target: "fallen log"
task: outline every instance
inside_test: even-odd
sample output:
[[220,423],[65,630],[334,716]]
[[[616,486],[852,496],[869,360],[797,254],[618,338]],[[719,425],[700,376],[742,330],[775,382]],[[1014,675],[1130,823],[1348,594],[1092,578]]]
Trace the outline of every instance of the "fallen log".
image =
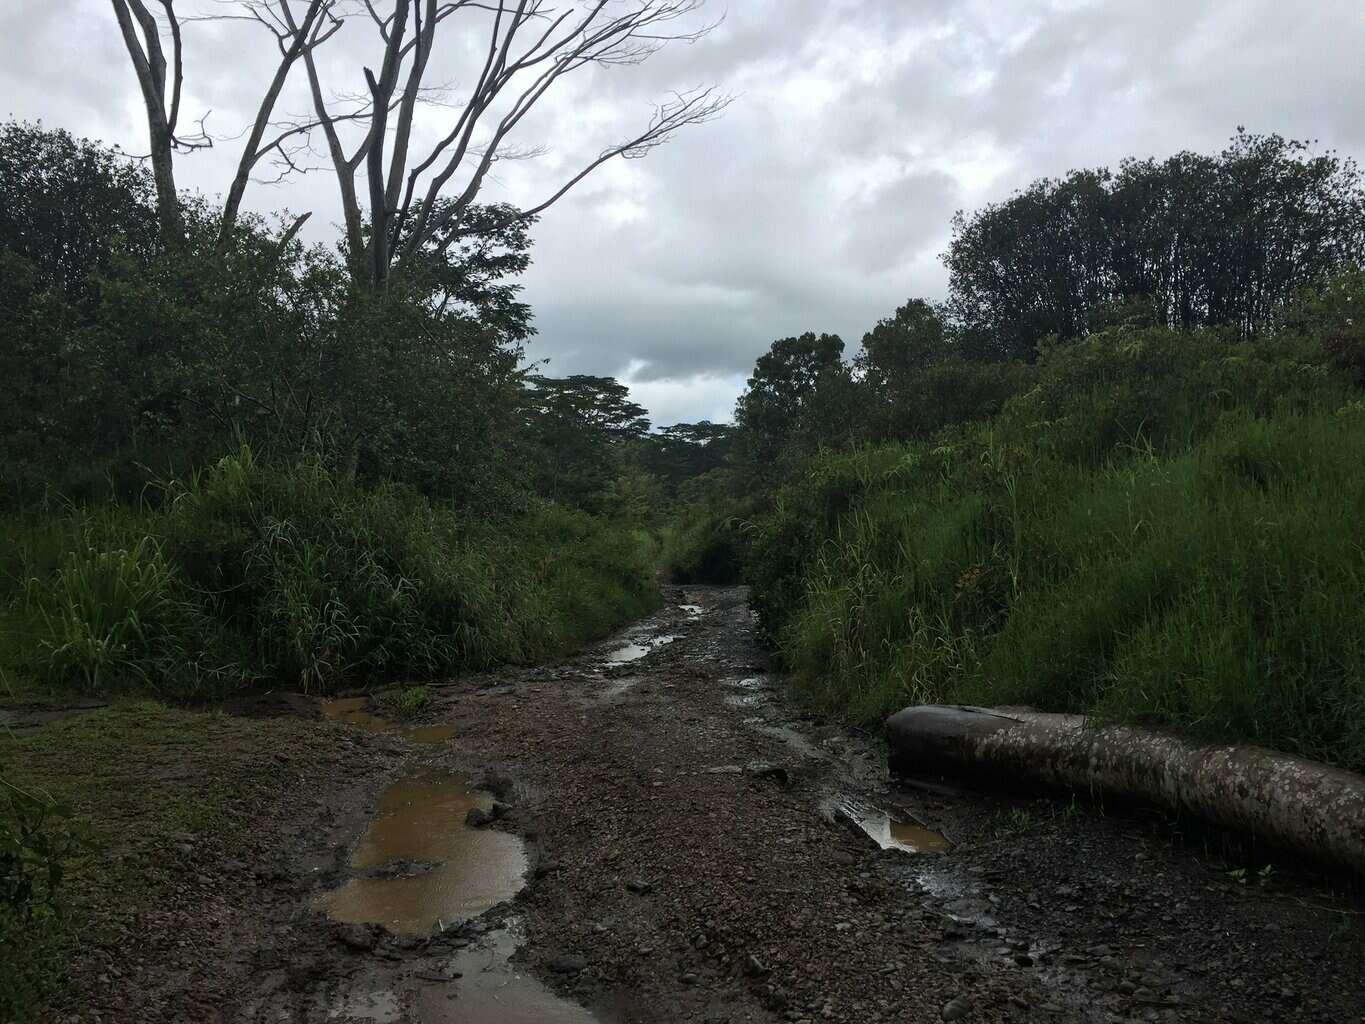
[[1025,781],[1151,802],[1264,838],[1282,846],[1365,873],[1365,777],[1303,758],[1251,746],[1195,744],[1167,734],[1127,726],[1091,724],[1082,716],[946,705],[921,705],[907,708],[888,717],[886,728],[893,770],[905,772],[961,773],[1014,782]]

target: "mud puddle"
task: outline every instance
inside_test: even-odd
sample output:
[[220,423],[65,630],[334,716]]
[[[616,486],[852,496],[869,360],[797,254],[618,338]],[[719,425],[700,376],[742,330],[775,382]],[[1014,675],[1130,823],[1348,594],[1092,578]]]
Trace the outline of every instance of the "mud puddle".
[[327,699],[321,703],[320,710],[323,717],[367,732],[386,735],[399,735],[410,742],[422,744],[439,744],[452,739],[456,733],[453,725],[430,725],[406,727],[385,719],[369,710],[369,697]]
[[519,920],[513,919],[503,928],[487,934],[479,943],[460,952],[450,963],[451,978],[460,978],[457,992],[435,987],[423,989],[416,1001],[416,1018],[423,1024],[587,1024],[595,1024],[597,1019],[584,1008],[559,998],[537,980],[510,962],[512,955],[525,941],[524,928]]
[[849,797],[844,797],[834,801],[832,813],[841,816],[859,828],[883,850],[897,849],[912,853],[943,853],[951,850],[951,843],[944,835],[912,820],[890,814],[880,808]]
[[523,887],[527,861],[521,840],[503,831],[467,827],[465,817],[472,808],[491,809],[492,796],[472,789],[463,776],[433,771],[417,773],[392,785],[383,795],[376,815],[349,860],[352,870],[363,873],[318,898],[317,905],[336,921],[349,924],[379,924],[395,934],[419,937],[470,919],[515,895]]
[[643,637],[624,644],[606,655],[604,661],[610,665],[624,664],[643,658],[651,653],[656,649],[671,643],[678,639],[677,635],[666,634],[653,637]]

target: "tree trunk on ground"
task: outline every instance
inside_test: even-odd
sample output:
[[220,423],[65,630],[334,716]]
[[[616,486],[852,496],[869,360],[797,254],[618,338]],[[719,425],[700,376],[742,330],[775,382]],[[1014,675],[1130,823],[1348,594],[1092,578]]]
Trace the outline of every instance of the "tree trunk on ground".
[[1008,782],[1026,781],[1142,800],[1195,815],[1223,826],[1253,834],[1312,857],[1333,861],[1365,874],[1365,777],[1306,759],[1251,746],[1200,746],[1167,734],[1121,726],[1092,726],[1081,716],[956,706],[928,705],[907,708],[889,717],[886,726],[893,769],[909,772],[960,772]]

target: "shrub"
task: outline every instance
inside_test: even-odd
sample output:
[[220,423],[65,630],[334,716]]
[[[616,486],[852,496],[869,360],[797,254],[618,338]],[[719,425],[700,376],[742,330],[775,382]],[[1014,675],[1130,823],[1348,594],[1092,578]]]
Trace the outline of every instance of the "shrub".
[[499,522],[475,519],[393,484],[368,489],[309,463],[283,468],[261,464],[245,449],[184,480],[164,483],[157,506],[135,511],[111,504],[95,512],[73,508],[42,522],[13,521],[10,532],[21,549],[9,567],[27,581],[7,612],[15,637],[4,661],[55,684],[92,690],[126,686],[184,698],[221,693],[256,680],[324,691],[349,678],[430,677],[441,673],[539,659],[601,635],[657,601],[647,543],[640,534],[588,515],[537,504],[519,517]]

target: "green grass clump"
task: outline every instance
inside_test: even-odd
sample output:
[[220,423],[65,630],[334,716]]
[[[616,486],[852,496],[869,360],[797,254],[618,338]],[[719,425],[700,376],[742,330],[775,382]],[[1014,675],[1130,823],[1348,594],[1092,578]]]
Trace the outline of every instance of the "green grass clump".
[[761,524],[751,570],[760,617],[808,701],[862,723],[915,702],[1013,703],[1174,727],[1197,737],[1249,740],[1359,769],[1365,767],[1365,409],[1345,377],[1327,366],[1320,348],[1292,335],[1245,345],[1211,334],[1111,331],[1045,355],[1036,387],[990,421],[923,444],[896,445],[814,460]]
[[429,690],[423,686],[414,686],[384,690],[374,695],[374,699],[387,715],[401,719],[413,717],[426,708],[430,702]]
[[572,648],[649,609],[657,599],[649,544],[640,535],[604,519],[539,503],[506,522],[475,519],[395,485],[365,488],[308,463],[283,469],[260,464],[246,450],[182,481],[169,481],[146,507],[72,507],[0,523],[10,540],[0,585],[0,662],[11,674],[62,689],[147,692],[170,699],[215,696],[258,682],[325,692],[347,679],[378,681],[535,660]]

